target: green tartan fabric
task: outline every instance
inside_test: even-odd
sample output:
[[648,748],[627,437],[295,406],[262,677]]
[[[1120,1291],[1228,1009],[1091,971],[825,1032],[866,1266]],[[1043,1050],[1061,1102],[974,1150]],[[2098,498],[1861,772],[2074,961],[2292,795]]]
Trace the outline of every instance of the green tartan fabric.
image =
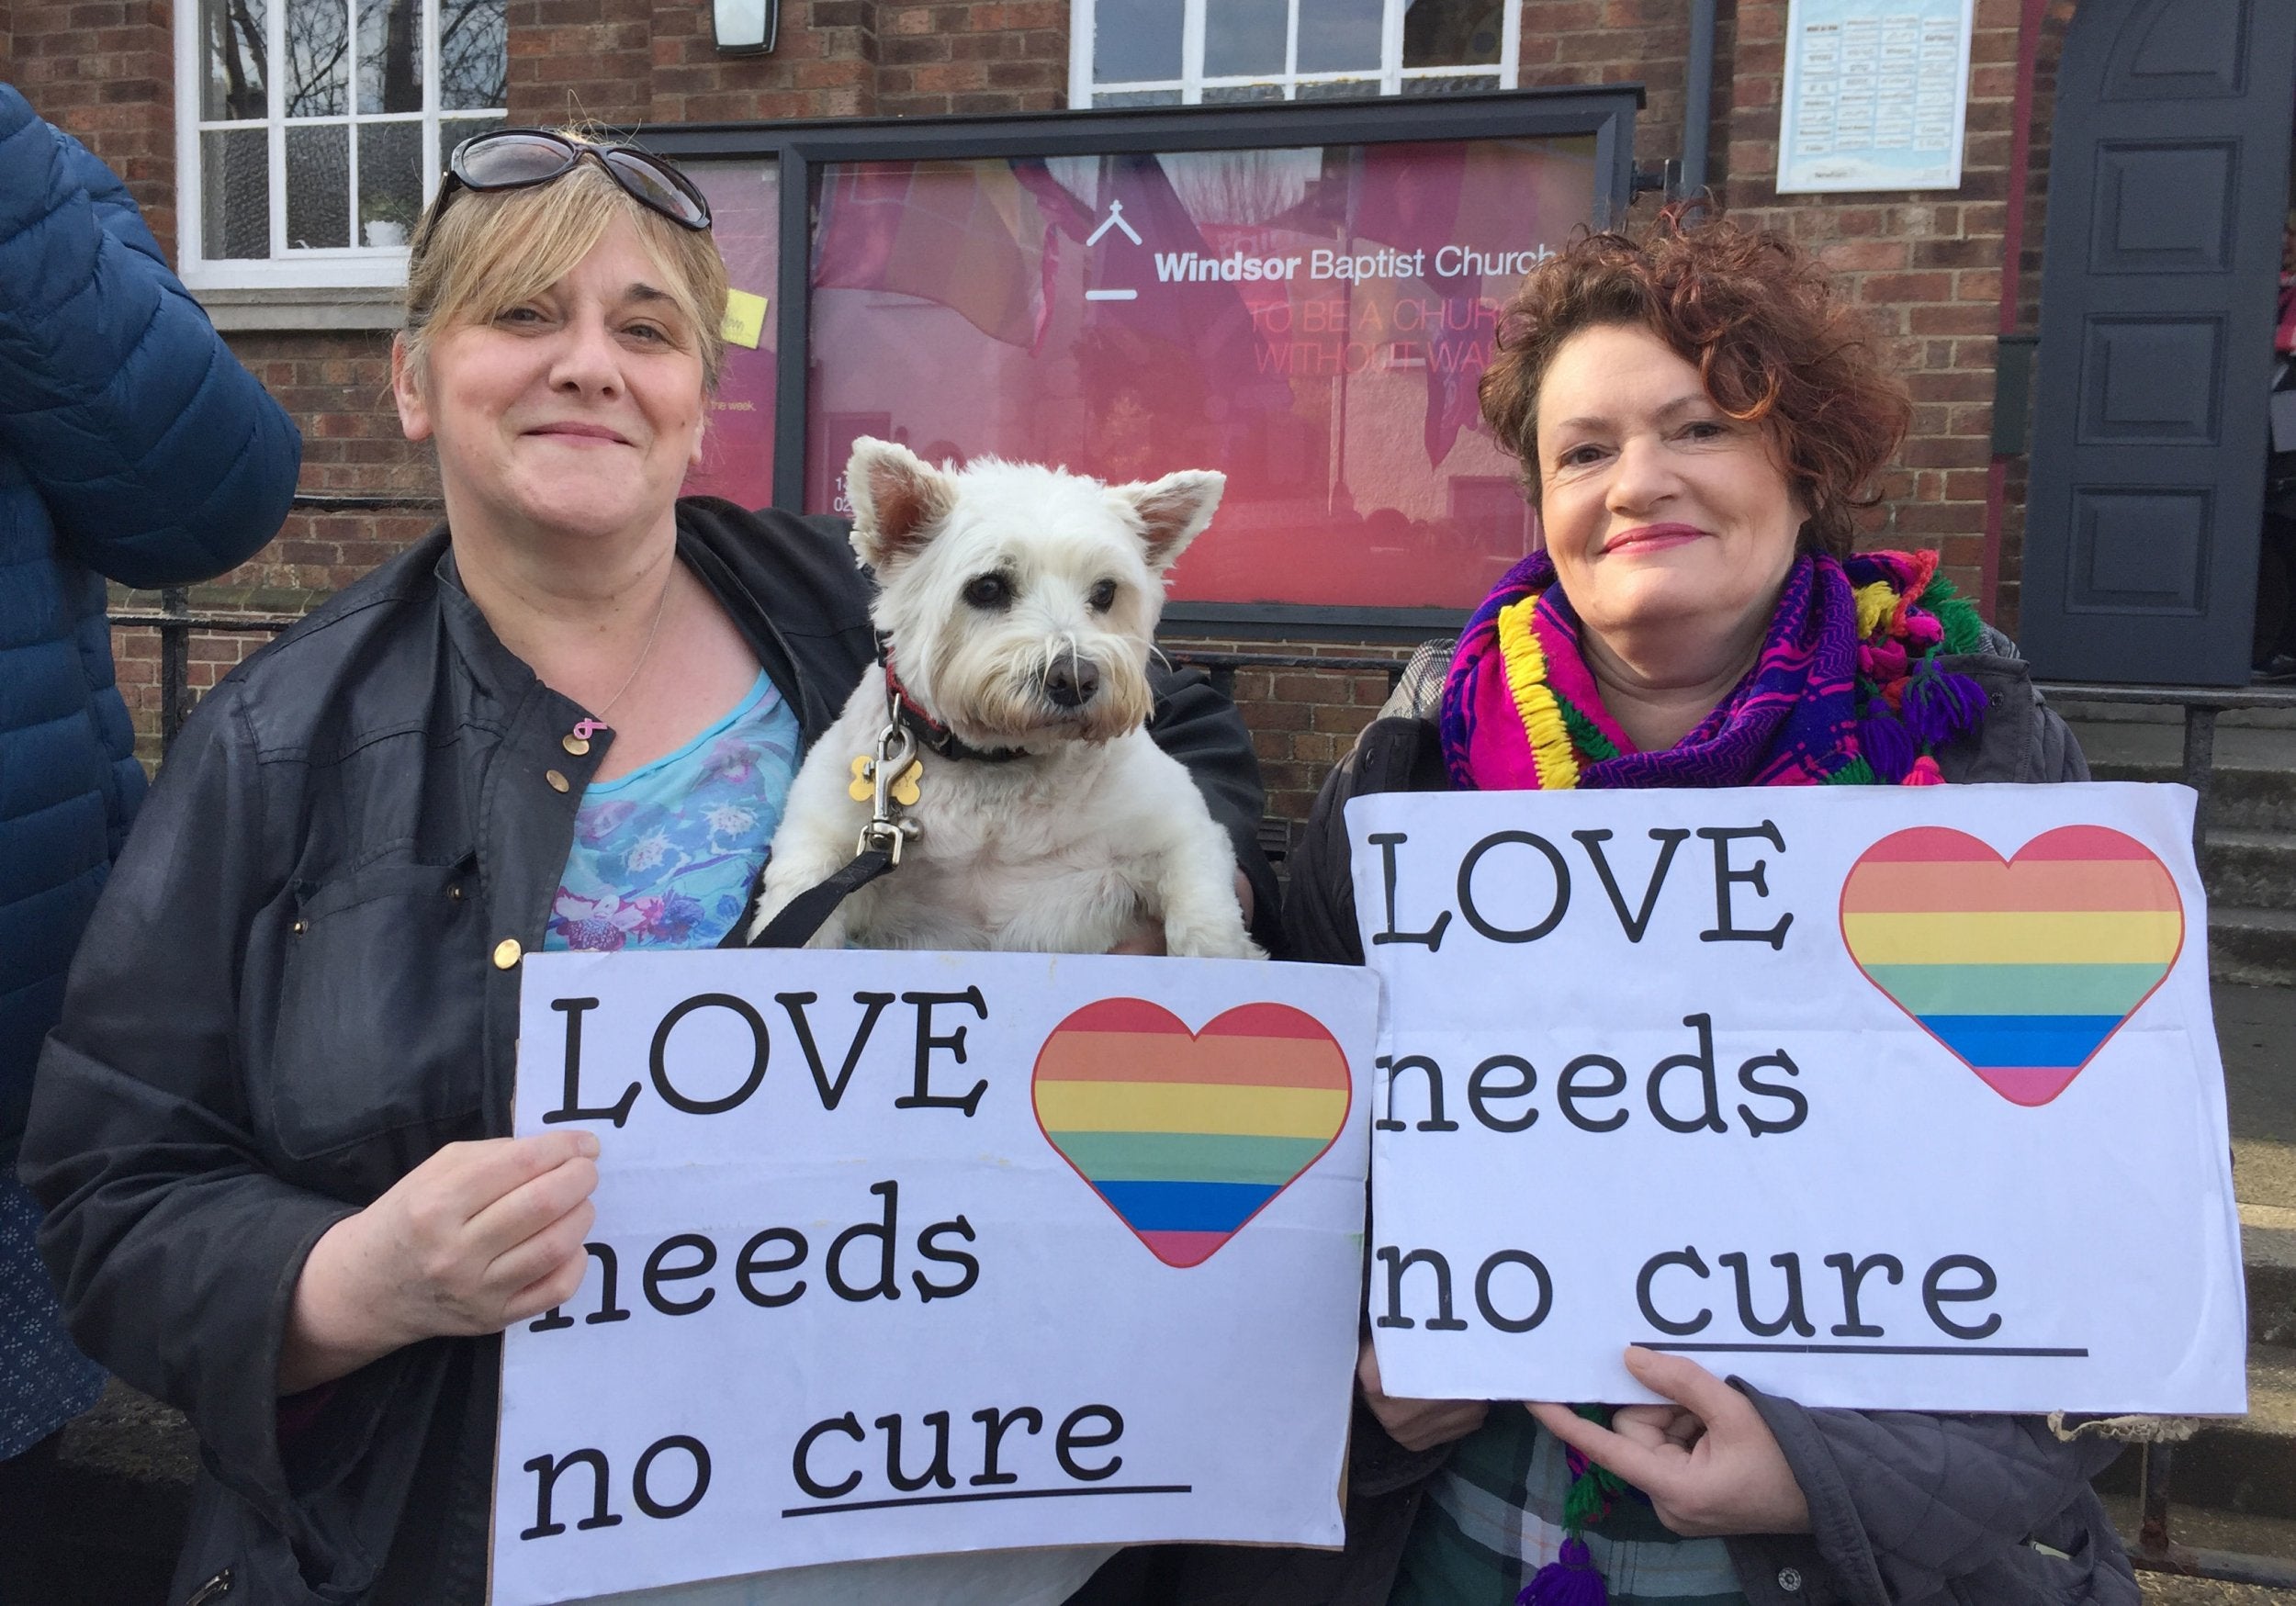
[[[1566,1536],[1560,1520],[1570,1477],[1562,1446],[1517,1405],[1494,1405],[1485,1425],[1464,1441],[1429,1487],[1405,1552],[1390,1606],[1508,1606],[1540,1567],[1555,1558]],[[1626,1497],[1582,1534],[1594,1563],[1605,1578],[1611,1606],[1743,1606],[1746,1600],[1721,1539],[1683,1539],[1664,1528],[1646,1502]]]

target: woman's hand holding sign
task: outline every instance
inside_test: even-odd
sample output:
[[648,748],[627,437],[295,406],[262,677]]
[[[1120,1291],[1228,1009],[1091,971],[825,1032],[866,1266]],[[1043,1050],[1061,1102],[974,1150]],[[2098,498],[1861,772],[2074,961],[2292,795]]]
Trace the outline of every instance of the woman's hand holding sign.
[[1526,1408],[1545,1430],[1649,1496],[1654,1511],[1669,1530],[1687,1537],[1810,1532],[1811,1522],[1806,1499],[1772,1432],[1751,1402],[1714,1374],[1688,1359],[1629,1346],[1625,1362],[1638,1381],[1677,1403],[1667,1406],[1628,1406],[1616,1410],[1609,1430],[1584,1420],[1563,1404],[1528,1403]]
[[335,1223],[314,1245],[298,1283],[279,1362],[279,1391],[288,1395],[339,1378],[407,1344],[433,1337],[489,1334],[564,1301],[580,1288],[587,1263],[583,1241],[593,1219],[599,1140],[588,1132],[559,1130],[533,1137],[447,1144],[366,1207]]

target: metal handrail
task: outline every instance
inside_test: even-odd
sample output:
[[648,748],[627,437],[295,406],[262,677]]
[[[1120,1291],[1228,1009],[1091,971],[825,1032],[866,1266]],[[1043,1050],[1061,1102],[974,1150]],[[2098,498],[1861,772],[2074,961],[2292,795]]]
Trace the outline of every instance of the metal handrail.
[[2117,685],[2042,682],[2035,689],[2050,700],[2127,706],[2180,707],[2184,714],[2184,735],[2181,771],[2183,782],[2197,794],[2192,834],[2196,856],[2204,851],[2206,825],[2212,800],[2217,719],[2223,712],[2257,708],[2296,710],[2296,687],[2259,687],[2234,688],[2137,684]]

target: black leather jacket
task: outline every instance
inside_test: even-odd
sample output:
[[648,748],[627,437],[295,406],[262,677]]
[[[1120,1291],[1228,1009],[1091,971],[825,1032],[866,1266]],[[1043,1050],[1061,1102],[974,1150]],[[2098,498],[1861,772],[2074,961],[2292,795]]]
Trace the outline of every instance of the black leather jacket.
[[[450,1606],[484,1600],[500,1340],[434,1340],[402,1350],[301,1400],[283,1449],[274,1381],[291,1293],[315,1240],[447,1142],[508,1133],[520,986],[515,948],[538,946],[571,842],[576,808],[608,740],[578,756],[562,744],[583,710],[543,684],[498,641],[457,583],[443,529],[347,590],[227,678],[187,722],[96,913],[41,1062],[22,1170],[49,1211],[41,1243],[81,1345],[133,1385],[186,1411],[200,1436],[204,1469],[173,1599],[180,1601],[229,1567],[229,1605],[349,1601]],[[699,499],[679,504],[679,554],[740,627],[810,742],[831,723],[872,656],[867,592],[838,524]],[[1263,794],[1242,719],[1198,674],[1163,675],[1152,732],[1193,771],[1255,882],[1265,938],[1277,900],[1254,838]]]

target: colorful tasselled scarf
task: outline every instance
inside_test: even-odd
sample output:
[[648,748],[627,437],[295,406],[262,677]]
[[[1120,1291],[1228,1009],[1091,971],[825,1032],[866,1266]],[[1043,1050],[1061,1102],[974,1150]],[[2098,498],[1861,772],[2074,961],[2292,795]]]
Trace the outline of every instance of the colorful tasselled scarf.
[[1816,784],[1938,784],[1935,750],[1981,721],[1986,698],[1974,679],[1943,669],[1940,656],[1983,651],[1983,627],[1973,604],[1936,573],[1935,552],[1857,554],[1845,561],[1805,554],[1791,567],[1755,666],[1698,726],[1669,750],[1639,752],[1608,715],[1581,647],[1581,623],[1556,581],[1552,559],[1543,551],[1518,562],[1473,615],[1456,652],[1442,699],[1439,733],[1451,781],[1462,790],[1681,787]]
[[[1543,551],[1519,562],[1473,615],[1457,648],[1442,698],[1439,735],[1451,781],[1463,791],[1821,784],[1937,784],[1942,781],[1933,751],[1982,720],[1987,700],[1975,679],[1942,668],[1940,656],[1983,651],[1983,627],[1974,606],[1936,573],[1935,552],[1799,556],[1790,570],[1755,665],[1713,712],[1671,749],[1639,752],[1609,716],[1581,648],[1581,626]],[[1561,1550],[1522,1590],[1517,1606],[1604,1606],[1608,1593],[1581,1535],[1622,1497],[1640,1494],[1575,1450],[1569,1451]],[[1607,1423],[1607,1409],[1581,1405],[1579,1414]]]

